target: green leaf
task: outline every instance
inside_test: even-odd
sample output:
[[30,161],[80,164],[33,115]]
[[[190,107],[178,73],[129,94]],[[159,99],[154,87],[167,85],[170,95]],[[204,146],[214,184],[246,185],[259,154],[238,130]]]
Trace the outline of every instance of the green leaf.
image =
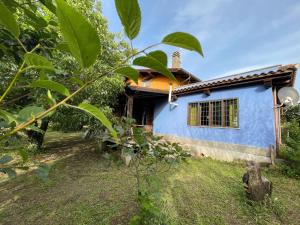
[[10,124],[10,123],[15,122],[17,123],[17,121],[15,117],[11,114],[8,112],[4,110],[0,109],[0,118],[2,118],[7,122]]
[[55,105],[56,104],[56,100],[52,95],[51,91],[49,90],[47,90],[47,94],[48,100],[50,105]]
[[18,150],[18,154],[22,159],[23,163],[27,162],[29,157],[28,152],[24,149],[20,149]]
[[138,0],[115,0],[115,4],[117,11],[118,14],[122,24],[125,30],[125,32],[128,38],[132,40],[133,39],[137,36],[140,30],[141,22],[141,13],[140,8],[138,2]]
[[79,86],[83,86],[84,84],[84,82],[78,78],[76,77],[71,77],[70,80],[72,82],[79,85]]
[[49,21],[49,25],[51,25],[57,27],[58,25],[58,23],[56,21],[52,20]]
[[82,67],[86,68],[94,64],[97,58],[98,54],[100,50],[100,41],[96,30],[86,19],[86,18],[62,0],[56,0],[57,4],[57,14],[59,23],[62,33],[64,39],[68,44],[70,51],[75,58],[80,64]]
[[19,111],[18,115],[18,119],[21,121],[26,121],[32,118],[36,117],[36,116],[44,111],[44,108],[43,107],[33,106],[28,106],[24,108],[20,111]]
[[50,70],[54,70],[54,68],[51,62],[48,61],[45,57],[38,55],[34,53],[26,53],[24,58],[27,65],[29,66],[33,66],[34,68],[41,69]]
[[167,67],[168,65],[168,59],[167,54],[160,50],[156,50],[158,51],[153,51],[148,54],[149,55],[154,58],[158,61],[162,63],[163,65]]
[[4,155],[4,156],[0,158],[0,164],[5,164],[13,160],[13,157],[9,155]]
[[47,164],[40,164],[36,170],[36,172],[35,170],[37,176],[44,181],[48,181],[49,180],[49,176],[50,168]]
[[177,80],[176,79],[172,73],[170,72],[166,66],[155,58],[151,56],[147,55],[148,56],[142,56],[135,59],[134,58],[133,65],[134,65],[146,67],[152,69],[173,80]]
[[16,37],[17,37],[20,35],[20,31],[14,16],[13,15],[10,10],[6,7],[2,1],[0,1],[0,24],[4,26],[5,30],[6,29],[12,34]]
[[31,83],[31,87],[36,87],[45,88],[50,90],[55,91],[65,96],[69,96],[70,94],[69,90],[63,85],[57,82],[49,80],[38,80]]
[[176,33],[172,33],[163,38],[162,43],[169,45],[180,47],[185,49],[198,52],[200,55],[204,56],[203,53],[201,45],[197,38],[190,34],[182,32],[174,32]]
[[138,70],[135,69],[129,66],[125,66],[127,67],[118,68],[120,69],[115,70],[115,72],[123,75],[134,81],[137,85],[138,84],[138,80],[139,74]]
[[34,27],[36,29],[40,29],[46,27],[48,24],[48,22],[36,12],[35,13],[30,10],[26,9],[28,8],[22,7],[23,10],[29,20],[28,19],[28,23]]
[[2,168],[1,167],[0,172],[7,174],[9,177],[10,178],[15,178],[17,175],[14,169],[10,168]]
[[59,43],[56,47],[58,50],[66,52],[71,53],[69,48],[68,43],[64,42],[60,42],[62,43]]
[[56,14],[56,8],[52,2],[52,0],[39,0],[42,4],[48,8],[49,10],[50,11],[55,14]]
[[20,5],[14,0],[3,0],[1,1],[5,4],[3,5],[6,5],[8,9],[12,12],[16,12],[16,8]]
[[38,73],[40,73],[39,80],[48,80],[49,79],[47,74],[45,70],[42,70]]
[[84,111],[90,114],[99,120],[110,132],[113,137],[118,141],[117,133],[113,128],[111,123],[109,120],[101,110],[96,107],[90,104],[86,103],[82,103],[77,107]]

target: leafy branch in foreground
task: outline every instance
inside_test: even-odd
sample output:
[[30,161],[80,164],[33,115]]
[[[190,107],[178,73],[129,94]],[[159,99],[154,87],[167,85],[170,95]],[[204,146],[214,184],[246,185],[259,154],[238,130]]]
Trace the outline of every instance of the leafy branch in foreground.
[[[176,32],[166,36],[160,43],[153,45],[135,53],[131,53],[128,57],[112,67],[111,69],[102,69],[100,75],[96,75],[87,81],[82,82],[79,88],[71,93],[64,85],[59,82],[45,79],[40,79],[32,81],[29,86],[31,88],[42,88],[47,90],[48,97],[51,101],[51,106],[47,109],[37,113],[31,112],[29,117],[25,120],[20,121],[14,114],[2,109],[1,110],[0,117],[10,126],[10,130],[4,129],[0,129],[1,134],[0,141],[12,135],[29,127],[38,121],[48,116],[59,107],[63,105],[71,106],[84,111],[98,119],[110,132],[113,137],[117,140],[118,138],[108,119],[102,111],[97,107],[84,102],[76,106],[69,103],[77,95],[85,89],[104,77],[117,73],[137,82],[138,75],[138,71],[134,68],[128,65],[131,59],[134,59],[132,64],[153,69],[171,79],[176,79],[167,67],[167,58],[165,53],[161,51],[154,51],[147,53],[146,51],[161,44],[165,44],[183,48],[203,54],[201,46],[199,42],[196,38],[189,34],[181,32]],[[96,30],[86,18],[73,7],[63,0],[56,0],[56,7],[51,0],[37,2],[35,7],[39,7],[39,10],[49,10],[57,22],[63,38],[62,43],[68,44],[63,48],[68,50],[78,63],[81,71],[96,71],[95,63],[98,55],[101,50],[101,43]],[[19,26],[14,15],[7,5],[0,1],[0,23],[4,29],[10,33],[10,34],[22,48],[24,52],[19,68],[14,75],[12,80],[0,98],[0,106],[4,100],[12,91],[14,86],[18,81],[23,73],[29,70],[33,70],[42,74],[48,72],[56,73],[55,68],[49,60],[37,53],[39,49],[43,49],[48,47],[39,43],[29,52],[18,37],[22,31]],[[126,34],[131,41],[138,36],[141,24],[141,14],[139,4],[137,0],[115,0],[115,5]],[[14,0],[10,3],[20,10],[25,10],[24,13],[34,19],[38,28],[45,27],[45,23],[38,23],[40,16],[35,18],[33,13]],[[51,91],[64,97],[59,101],[51,100]],[[59,49],[52,49],[52,51],[59,51]],[[73,80],[79,80],[74,76]],[[52,24],[57,23],[53,20]]]

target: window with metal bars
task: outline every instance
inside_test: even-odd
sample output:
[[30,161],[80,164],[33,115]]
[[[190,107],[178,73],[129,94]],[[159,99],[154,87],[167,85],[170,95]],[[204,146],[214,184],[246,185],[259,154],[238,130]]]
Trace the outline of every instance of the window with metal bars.
[[239,127],[238,114],[238,99],[226,99],[222,100],[211,101],[188,103],[188,125],[193,126],[218,127],[222,127],[237,128]]

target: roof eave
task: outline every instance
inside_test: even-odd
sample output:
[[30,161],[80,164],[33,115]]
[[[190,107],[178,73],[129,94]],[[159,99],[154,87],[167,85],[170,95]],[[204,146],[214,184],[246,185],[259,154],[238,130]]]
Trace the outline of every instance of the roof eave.
[[[201,82],[201,79],[197,78],[197,77],[186,70],[182,68],[167,68],[171,71],[169,72],[175,73],[179,73],[184,74],[188,77],[190,77],[196,81],[197,82]],[[137,70],[141,73],[153,73],[160,74],[160,73],[154,70],[150,69],[139,69]]]
[[233,81],[228,81],[220,83],[211,84],[207,85],[203,85],[203,86],[186,89],[180,90],[174,90],[173,93],[177,95],[183,95],[198,92],[209,89],[211,90],[216,89],[227,88],[246,85],[252,84],[261,83],[263,84],[264,80],[271,78],[274,80],[284,79],[286,80],[290,79],[290,85],[288,84],[283,84],[287,86],[293,86],[295,81],[295,76],[296,70],[292,70],[294,71],[285,71],[283,74],[282,72],[275,75],[273,74],[268,75],[270,76],[256,77],[249,79]]

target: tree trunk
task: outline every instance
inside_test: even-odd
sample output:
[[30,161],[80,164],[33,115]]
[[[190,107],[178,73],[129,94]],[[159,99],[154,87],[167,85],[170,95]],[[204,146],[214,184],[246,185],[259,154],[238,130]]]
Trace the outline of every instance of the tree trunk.
[[[37,131],[31,130],[27,132],[27,134],[30,140],[31,140],[37,144],[37,148],[40,149],[42,148],[43,143],[45,134],[48,128],[49,123],[49,119],[47,118],[43,118],[41,122],[41,126],[38,128],[44,132],[42,133]],[[36,122],[35,126],[38,127],[38,125]]]
[[261,201],[265,199],[266,195],[271,196],[272,192],[272,183],[266,178],[261,176],[261,171],[259,165],[255,163],[253,163],[248,166],[247,173],[245,173],[243,177],[243,181],[246,185],[246,189],[247,197],[252,200],[255,201]]

